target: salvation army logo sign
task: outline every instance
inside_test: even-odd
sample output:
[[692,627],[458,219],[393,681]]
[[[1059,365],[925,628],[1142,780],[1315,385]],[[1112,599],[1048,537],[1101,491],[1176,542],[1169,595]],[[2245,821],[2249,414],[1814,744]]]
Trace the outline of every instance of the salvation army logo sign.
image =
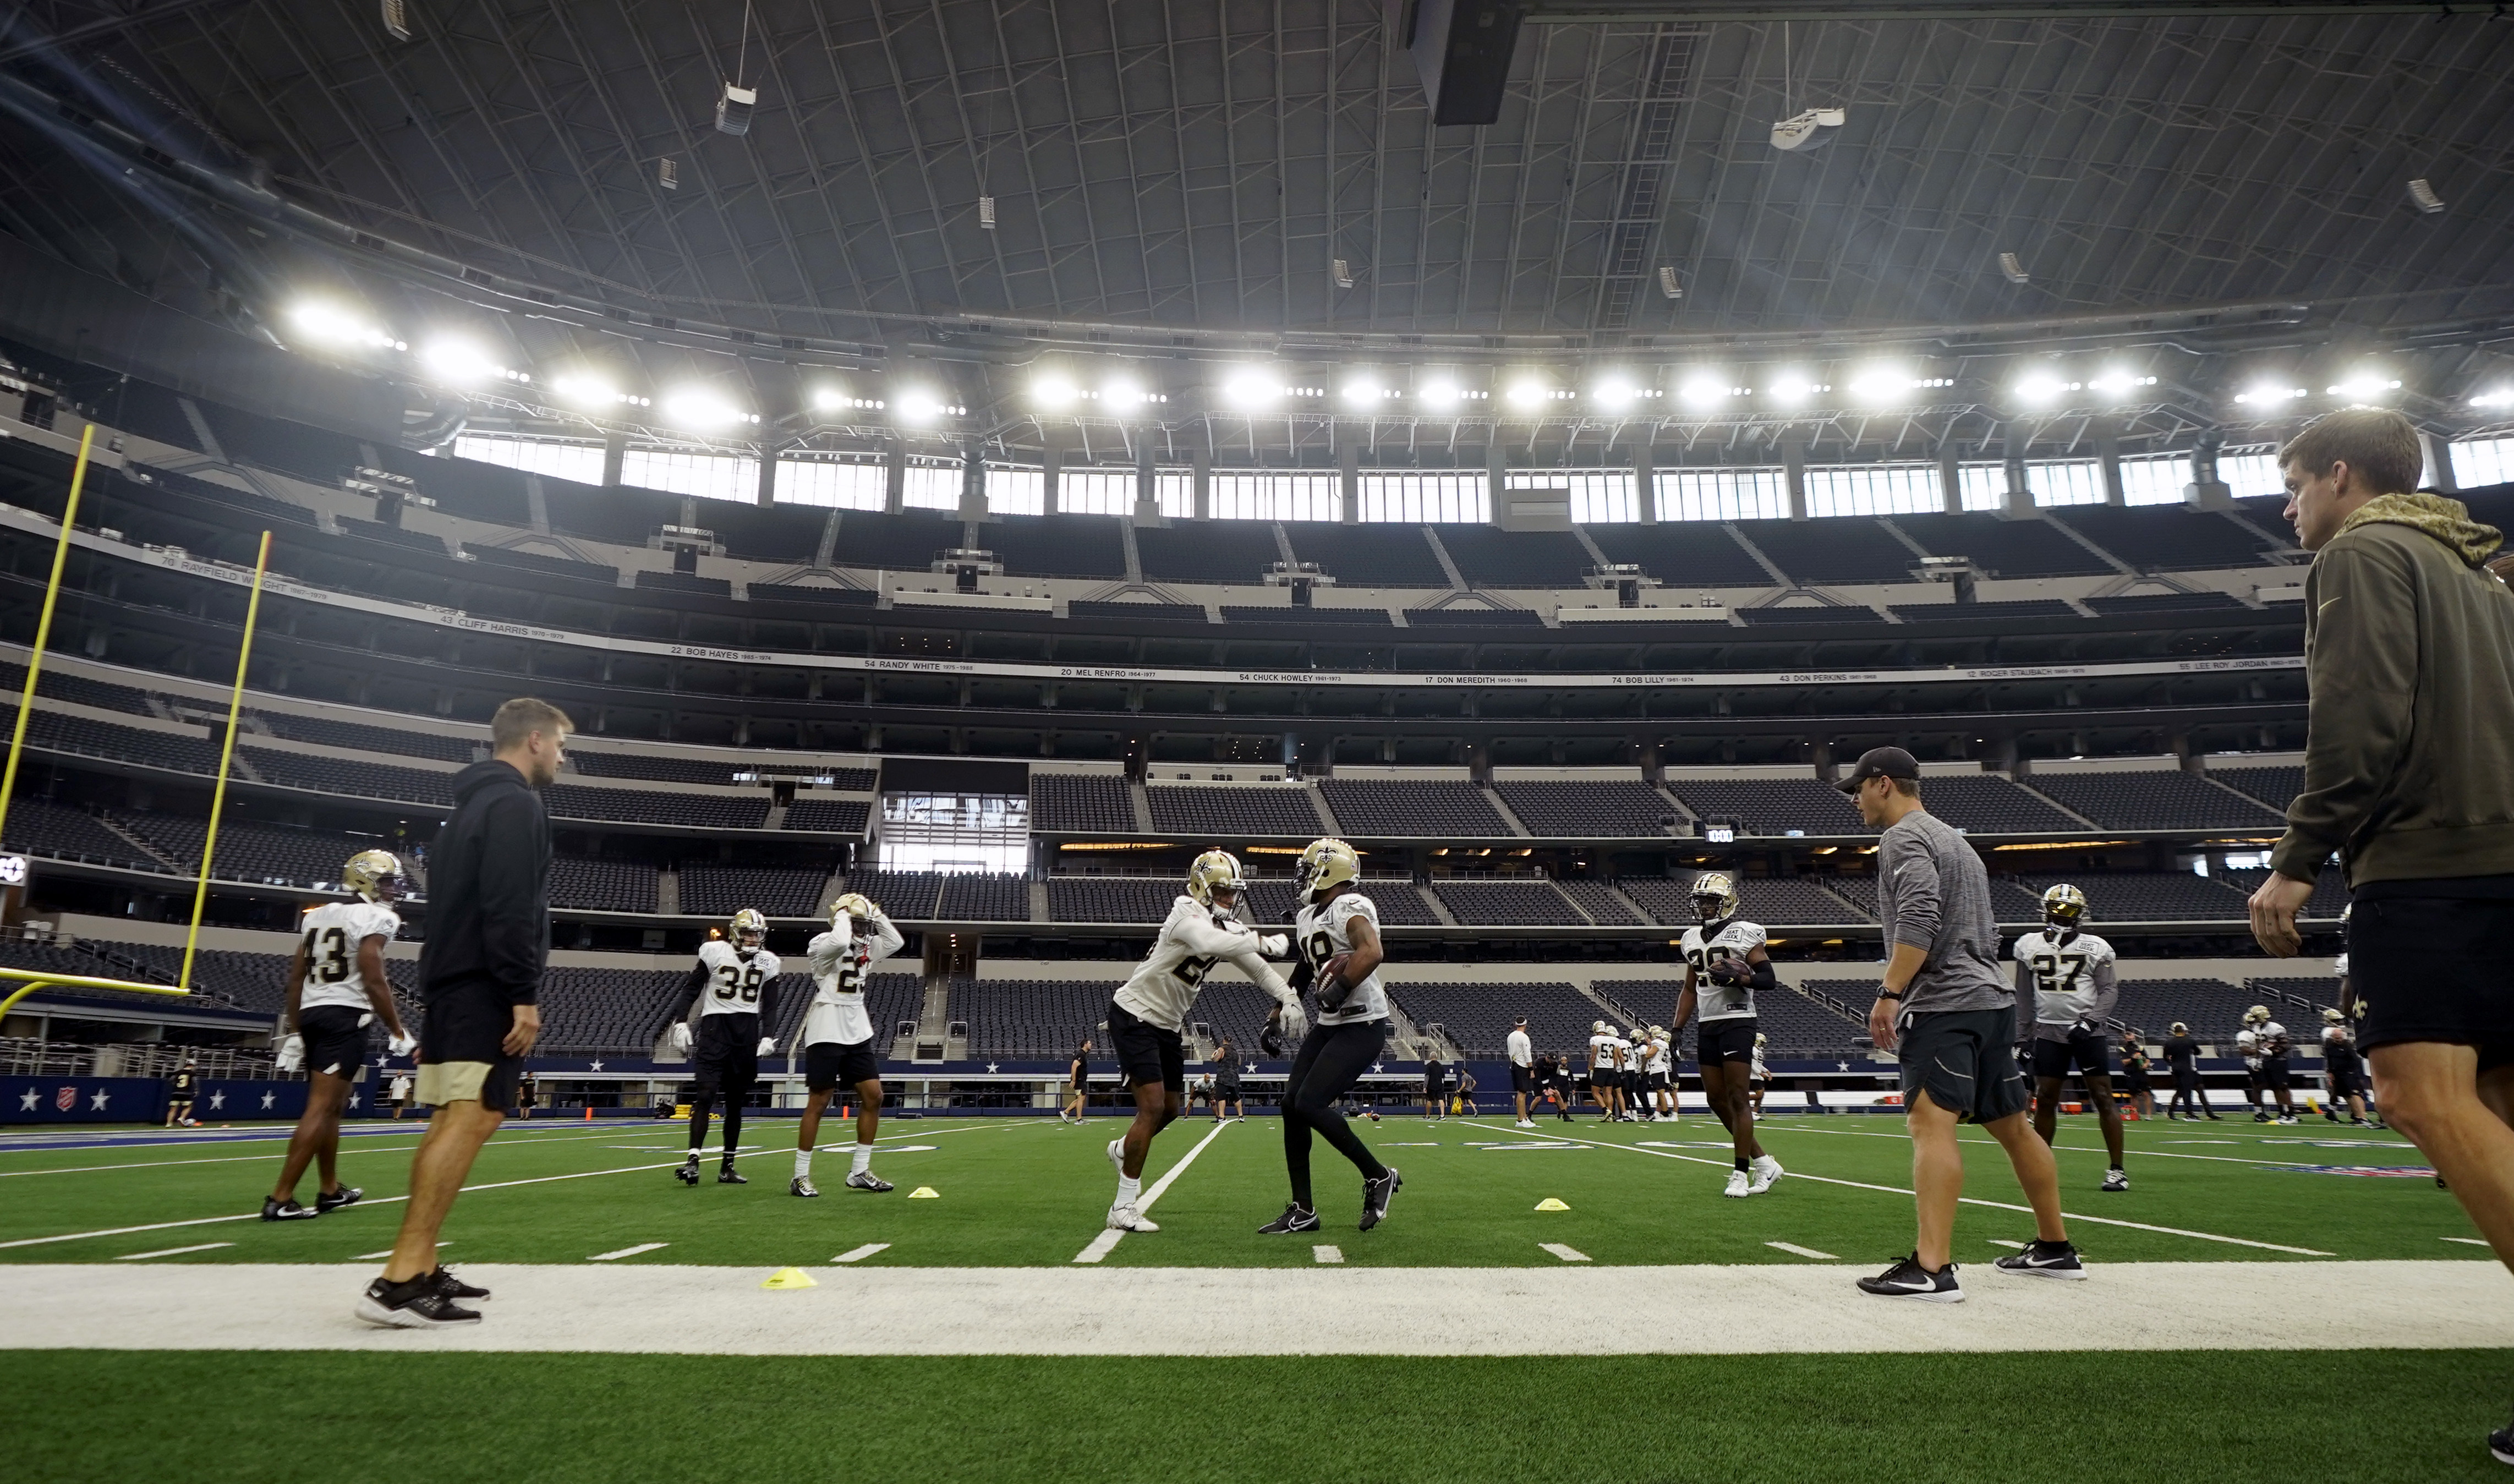
[[66,1112],[72,1110],[77,1103],[77,1089],[73,1086],[63,1086],[58,1090],[54,1100],[57,1110]]

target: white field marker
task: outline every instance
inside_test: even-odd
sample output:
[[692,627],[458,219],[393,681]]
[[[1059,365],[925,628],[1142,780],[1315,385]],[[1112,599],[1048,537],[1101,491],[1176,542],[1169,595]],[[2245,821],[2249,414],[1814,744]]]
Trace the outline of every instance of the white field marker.
[[1313,1245],[1314,1262],[1320,1264],[1340,1264],[1344,1263],[1344,1258],[1339,1247],[1332,1245]]
[[589,1257],[587,1262],[611,1262],[665,1248],[671,1244],[664,1242],[652,1242],[629,1247]]
[[889,1248],[891,1244],[885,1243],[868,1243],[836,1256],[831,1261],[834,1263],[850,1263],[862,1261]]
[[[386,1259],[392,1256],[394,1249],[386,1249],[380,1251],[357,1255],[353,1257],[352,1261],[369,1261]],[[440,1241],[435,1245],[439,1250],[446,1245],[451,1245],[450,1241]]]
[[1790,1254],[1816,1261],[1839,1261],[1837,1255],[1782,1241],[1767,1241],[1764,1245]]
[[2446,1237],[2441,1239],[2450,1242],[2484,1247],[2489,1247],[2490,1243],[2484,1240],[2464,1237]]
[[1586,1263],[1592,1261],[1588,1256],[1566,1245],[1559,1243],[1540,1243],[1540,1248],[1565,1263]]
[[2026,1250],[2028,1244],[2020,1242],[1993,1238],[1995,1239],[1984,1239],[1993,1245],[1997,1245],[2020,1251]]
[[124,1255],[115,1261],[138,1261],[233,1247],[233,1242],[215,1242],[175,1248]]
[[[1158,1199],[1229,1124],[1217,1124],[1206,1136],[1151,1186],[1142,1192],[1136,1204],[1138,1214],[1147,1214]],[[1106,1228],[1071,1261],[1076,1263],[1097,1263],[1104,1260],[1125,1234],[1122,1228]]]

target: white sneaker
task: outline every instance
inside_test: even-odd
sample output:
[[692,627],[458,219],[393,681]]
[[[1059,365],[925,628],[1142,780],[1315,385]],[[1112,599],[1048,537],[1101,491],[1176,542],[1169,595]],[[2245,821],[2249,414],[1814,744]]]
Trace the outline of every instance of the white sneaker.
[[1751,1160],[1750,1167],[1752,1177],[1748,1194],[1764,1194],[1786,1172],[1774,1157],[1767,1154]]
[[1133,1204],[1112,1206],[1105,1223],[1108,1228],[1140,1232],[1155,1232],[1160,1229],[1157,1223],[1140,1215]]
[[1537,1127],[1534,1121],[1522,1119],[1516,1121],[1514,1127],[1521,1129],[1533,1129]]
[[1729,1174],[1723,1195],[1730,1198],[1745,1198],[1754,1192],[1747,1172],[1732,1169]]
[[1109,1159],[1122,1177],[1123,1151],[1123,1139],[1112,1139],[1107,1144],[1106,1151]]

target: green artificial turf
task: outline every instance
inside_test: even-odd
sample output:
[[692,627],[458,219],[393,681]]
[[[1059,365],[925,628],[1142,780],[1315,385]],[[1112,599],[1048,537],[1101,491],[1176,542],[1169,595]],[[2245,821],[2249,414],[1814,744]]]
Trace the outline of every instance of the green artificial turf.
[[[639,1122],[508,1124],[474,1166],[473,1184],[542,1181],[466,1193],[445,1228],[449,1262],[569,1263],[646,1242],[669,1244],[628,1262],[739,1265],[816,1264],[864,1242],[891,1243],[872,1263],[928,1265],[1067,1264],[1096,1234],[1115,1188],[1103,1145],[1125,1128],[1116,1118],[1075,1129],[1046,1118],[893,1120],[874,1167],[901,1187],[878,1198],[842,1190],[848,1143],[825,1143],[815,1170],[821,1200],[790,1198],[791,1119],[750,1119],[745,1138],[775,1145],[743,1159],[750,1185],[716,1185],[711,1139],[704,1184],[685,1188],[669,1174],[687,1139],[684,1125]],[[1865,1264],[1910,1248],[1909,1147],[1894,1118],[1872,1116],[1772,1118],[1761,1137],[1794,1174],[1764,1197],[1724,1200],[1725,1136],[1700,1114],[1673,1127],[1545,1123],[1533,1134],[1511,1130],[1507,1115],[1431,1124],[1413,1116],[1361,1125],[1363,1137],[1406,1176],[1391,1220],[1370,1234],[1355,1230],[1360,1183],[1350,1166],[1321,1141],[1313,1153],[1319,1212],[1351,1265],[1554,1265],[1539,1242],[1567,1243],[1602,1264],[1805,1262],[1764,1244],[1780,1240]],[[2489,1259],[2457,1205],[2430,1180],[2287,1172],[2279,1164],[2420,1166],[2418,1155],[2395,1135],[2312,1121],[2293,1127],[2149,1122],[2130,1125],[2130,1192],[2099,1194],[2104,1162],[2090,1117],[2063,1118],[2059,1145],[2067,1211],[2362,1259]],[[44,1151],[0,1148],[0,1242],[134,1225],[160,1228],[0,1250],[0,1261],[86,1263],[216,1240],[233,1245],[162,1262],[344,1262],[391,1244],[417,1129],[346,1142],[343,1176],[372,1199],[311,1223],[158,1225],[257,1210],[284,1143],[200,1143]],[[1279,1122],[1262,1117],[1224,1129],[1154,1208],[1163,1231],[1128,1238],[1107,1258],[1110,1265],[1307,1265],[1308,1246],[1253,1237],[1287,1200]],[[2088,1221],[2072,1232],[2092,1262],[2278,1260],[2291,1254]],[[1969,1205],[1960,1218],[1958,1259],[1978,1262],[2030,1228],[2026,1214]],[[2020,1204],[2003,1154],[1977,1131],[1967,1130],[1967,1196]],[[1148,1186],[1214,1131],[1199,1117],[1163,1133],[1145,1173]],[[1584,1142],[1568,1148],[1520,1148],[1559,1135]],[[1538,1213],[1547,1196],[1570,1209]],[[923,1184],[941,1198],[909,1199]]]
[[1833,1480],[2005,1484],[2156,1476],[2210,1482],[2502,1478],[2482,1438],[2502,1422],[2514,1355],[2491,1351],[2167,1352],[1926,1356],[1745,1356],[1576,1359],[792,1358],[588,1355],[0,1351],[12,1379],[7,1472],[15,1480],[328,1481],[350,1477],[421,1478],[432,1484],[615,1484],[642,1480],[1288,1481],[1369,1484],[1472,1477],[1805,1484]]

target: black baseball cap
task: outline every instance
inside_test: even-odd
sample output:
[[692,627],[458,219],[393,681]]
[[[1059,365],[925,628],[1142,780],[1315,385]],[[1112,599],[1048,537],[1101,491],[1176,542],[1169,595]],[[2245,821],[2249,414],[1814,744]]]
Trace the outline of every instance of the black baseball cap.
[[1894,746],[1881,746],[1863,753],[1854,767],[1836,786],[1845,795],[1855,794],[1864,781],[1880,777],[1901,780],[1918,781],[1922,776],[1918,762],[1908,750]]

